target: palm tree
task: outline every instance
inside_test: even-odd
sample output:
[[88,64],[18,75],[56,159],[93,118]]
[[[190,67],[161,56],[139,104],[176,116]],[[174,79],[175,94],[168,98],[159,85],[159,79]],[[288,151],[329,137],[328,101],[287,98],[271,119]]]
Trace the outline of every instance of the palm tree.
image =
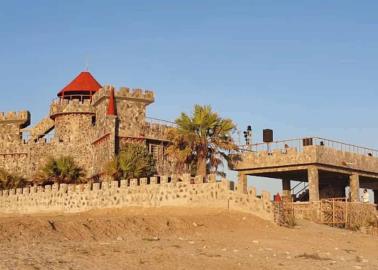
[[231,119],[222,119],[217,113],[213,112],[210,106],[205,106],[195,105],[193,113],[191,116],[181,112],[180,118],[176,119],[177,128],[173,129],[168,133],[172,143],[167,152],[180,161],[196,167],[197,175],[201,175],[205,176],[209,172],[216,172],[224,159],[228,160],[228,155],[224,152],[238,149],[231,136],[232,131],[236,128]]
[[35,177],[37,183],[42,184],[51,183],[64,183],[68,184],[75,183],[81,183],[85,182],[83,178],[84,174],[83,169],[77,165],[72,157],[68,156],[61,156],[63,157],[56,158],[50,157],[40,171]]
[[155,175],[156,171],[155,161],[144,145],[138,144],[128,144],[119,154],[118,156],[109,162],[105,166],[105,174],[112,177],[114,179],[119,180],[120,178],[129,179],[134,178],[149,177]]

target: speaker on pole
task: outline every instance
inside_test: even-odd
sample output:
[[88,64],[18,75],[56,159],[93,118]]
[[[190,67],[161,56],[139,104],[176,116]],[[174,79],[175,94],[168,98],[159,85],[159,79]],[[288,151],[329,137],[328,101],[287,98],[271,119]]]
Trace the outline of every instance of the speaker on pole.
[[269,143],[273,142],[274,139],[273,134],[273,130],[271,129],[264,129],[263,132],[263,142],[265,143]]

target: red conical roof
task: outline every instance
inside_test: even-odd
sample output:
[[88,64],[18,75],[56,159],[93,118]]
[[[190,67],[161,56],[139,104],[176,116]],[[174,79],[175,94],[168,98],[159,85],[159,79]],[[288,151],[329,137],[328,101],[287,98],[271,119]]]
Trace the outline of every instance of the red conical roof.
[[74,80],[61,90],[58,94],[58,97],[71,95],[77,93],[87,93],[91,95],[97,91],[102,87],[96,80],[89,72],[85,71],[86,72],[81,72]]

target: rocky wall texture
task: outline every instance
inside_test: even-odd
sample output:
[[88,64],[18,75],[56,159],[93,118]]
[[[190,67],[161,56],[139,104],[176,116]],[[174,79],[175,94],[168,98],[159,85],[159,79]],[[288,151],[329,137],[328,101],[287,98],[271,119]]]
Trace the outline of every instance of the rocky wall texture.
[[246,152],[240,155],[241,160],[236,161],[233,165],[235,170],[252,170],[262,168],[290,166],[317,164],[336,167],[342,169],[349,170],[353,170],[370,173],[378,174],[378,158],[376,157],[339,150],[324,146],[313,145],[304,147],[303,151],[299,151],[295,148],[291,148],[280,150],[275,150],[271,152],[266,151],[254,152]]
[[60,141],[68,143],[74,143],[78,145],[83,143],[88,144],[91,139],[91,136],[93,132],[94,127],[92,123],[92,116],[88,114],[67,114],[65,115],[60,115],[55,118],[55,137]]
[[156,207],[171,206],[200,207],[204,206],[208,207],[223,208],[253,213],[265,219],[272,219],[272,206],[269,193],[264,191],[261,198],[256,197],[255,189],[249,189],[247,194],[232,190],[232,182],[224,179],[220,182],[214,182],[215,177],[209,179],[205,184],[202,177],[191,178],[187,176],[171,178],[164,176],[159,178],[157,177],[116,181],[81,185],[65,185],[65,184],[41,187],[33,187],[21,189],[0,191],[0,213],[11,214],[27,214],[49,212],[81,212],[93,209],[131,207]]
[[[167,146],[166,133],[167,127],[163,125],[146,123],[146,107],[154,101],[154,92],[137,89],[120,88],[119,91],[114,91],[117,116],[107,115],[107,109],[109,105],[109,97],[115,88],[111,86],[106,86],[93,95],[92,99],[78,100],[59,99],[52,102],[49,116],[43,119],[33,127],[23,131],[28,131],[30,136],[22,138],[22,131],[30,122],[30,113],[26,111],[17,113],[13,112],[5,113],[0,113],[0,169],[5,169],[10,173],[19,175],[28,178],[32,178],[44,164],[49,157],[72,156],[75,160],[85,171],[88,178],[102,174],[104,165],[116,155],[122,147],[122,144],[131,143],[142,143],[147,145],[149,140],[158,145]],[[170,173],[162,169],[164,156],[159,154],[158,167],[160,173]],[[47,141],[45,135],[51,131],[52,138]]]

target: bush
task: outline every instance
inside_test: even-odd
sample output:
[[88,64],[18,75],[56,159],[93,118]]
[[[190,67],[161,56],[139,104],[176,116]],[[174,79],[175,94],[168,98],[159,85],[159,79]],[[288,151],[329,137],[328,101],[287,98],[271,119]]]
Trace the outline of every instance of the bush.
[[74,184],[81,183],[85,182],[84,176],[83,169],[78,166],[75,162],[73,158],[69,156],[64,156],[57,159],[50,157],[45,164],[41,169],[35,178],[36,182],[39,184],[61,183],[70,184]]
[[378,219],[374,205],[369,204],[357,203],[350,203],[348,209],[348,222],[347,226],[352,230],[359,230],[365,227],[378,227]]
[[128,144],[119,154],[116,158],[109,162],[105,166],[105,174],[111,177],[116,180],[118,180],[122,178],[127,179],[146,177],[153,176],[156,172],[156,165],[152,155],[148,151],[144,145],[136,144]]
[[23,178],[17,175],[11,174],[4,170],[5,169],[0,169],[0,189],[3,190],[19,188],[22,188],[28,185],[28,182]]

